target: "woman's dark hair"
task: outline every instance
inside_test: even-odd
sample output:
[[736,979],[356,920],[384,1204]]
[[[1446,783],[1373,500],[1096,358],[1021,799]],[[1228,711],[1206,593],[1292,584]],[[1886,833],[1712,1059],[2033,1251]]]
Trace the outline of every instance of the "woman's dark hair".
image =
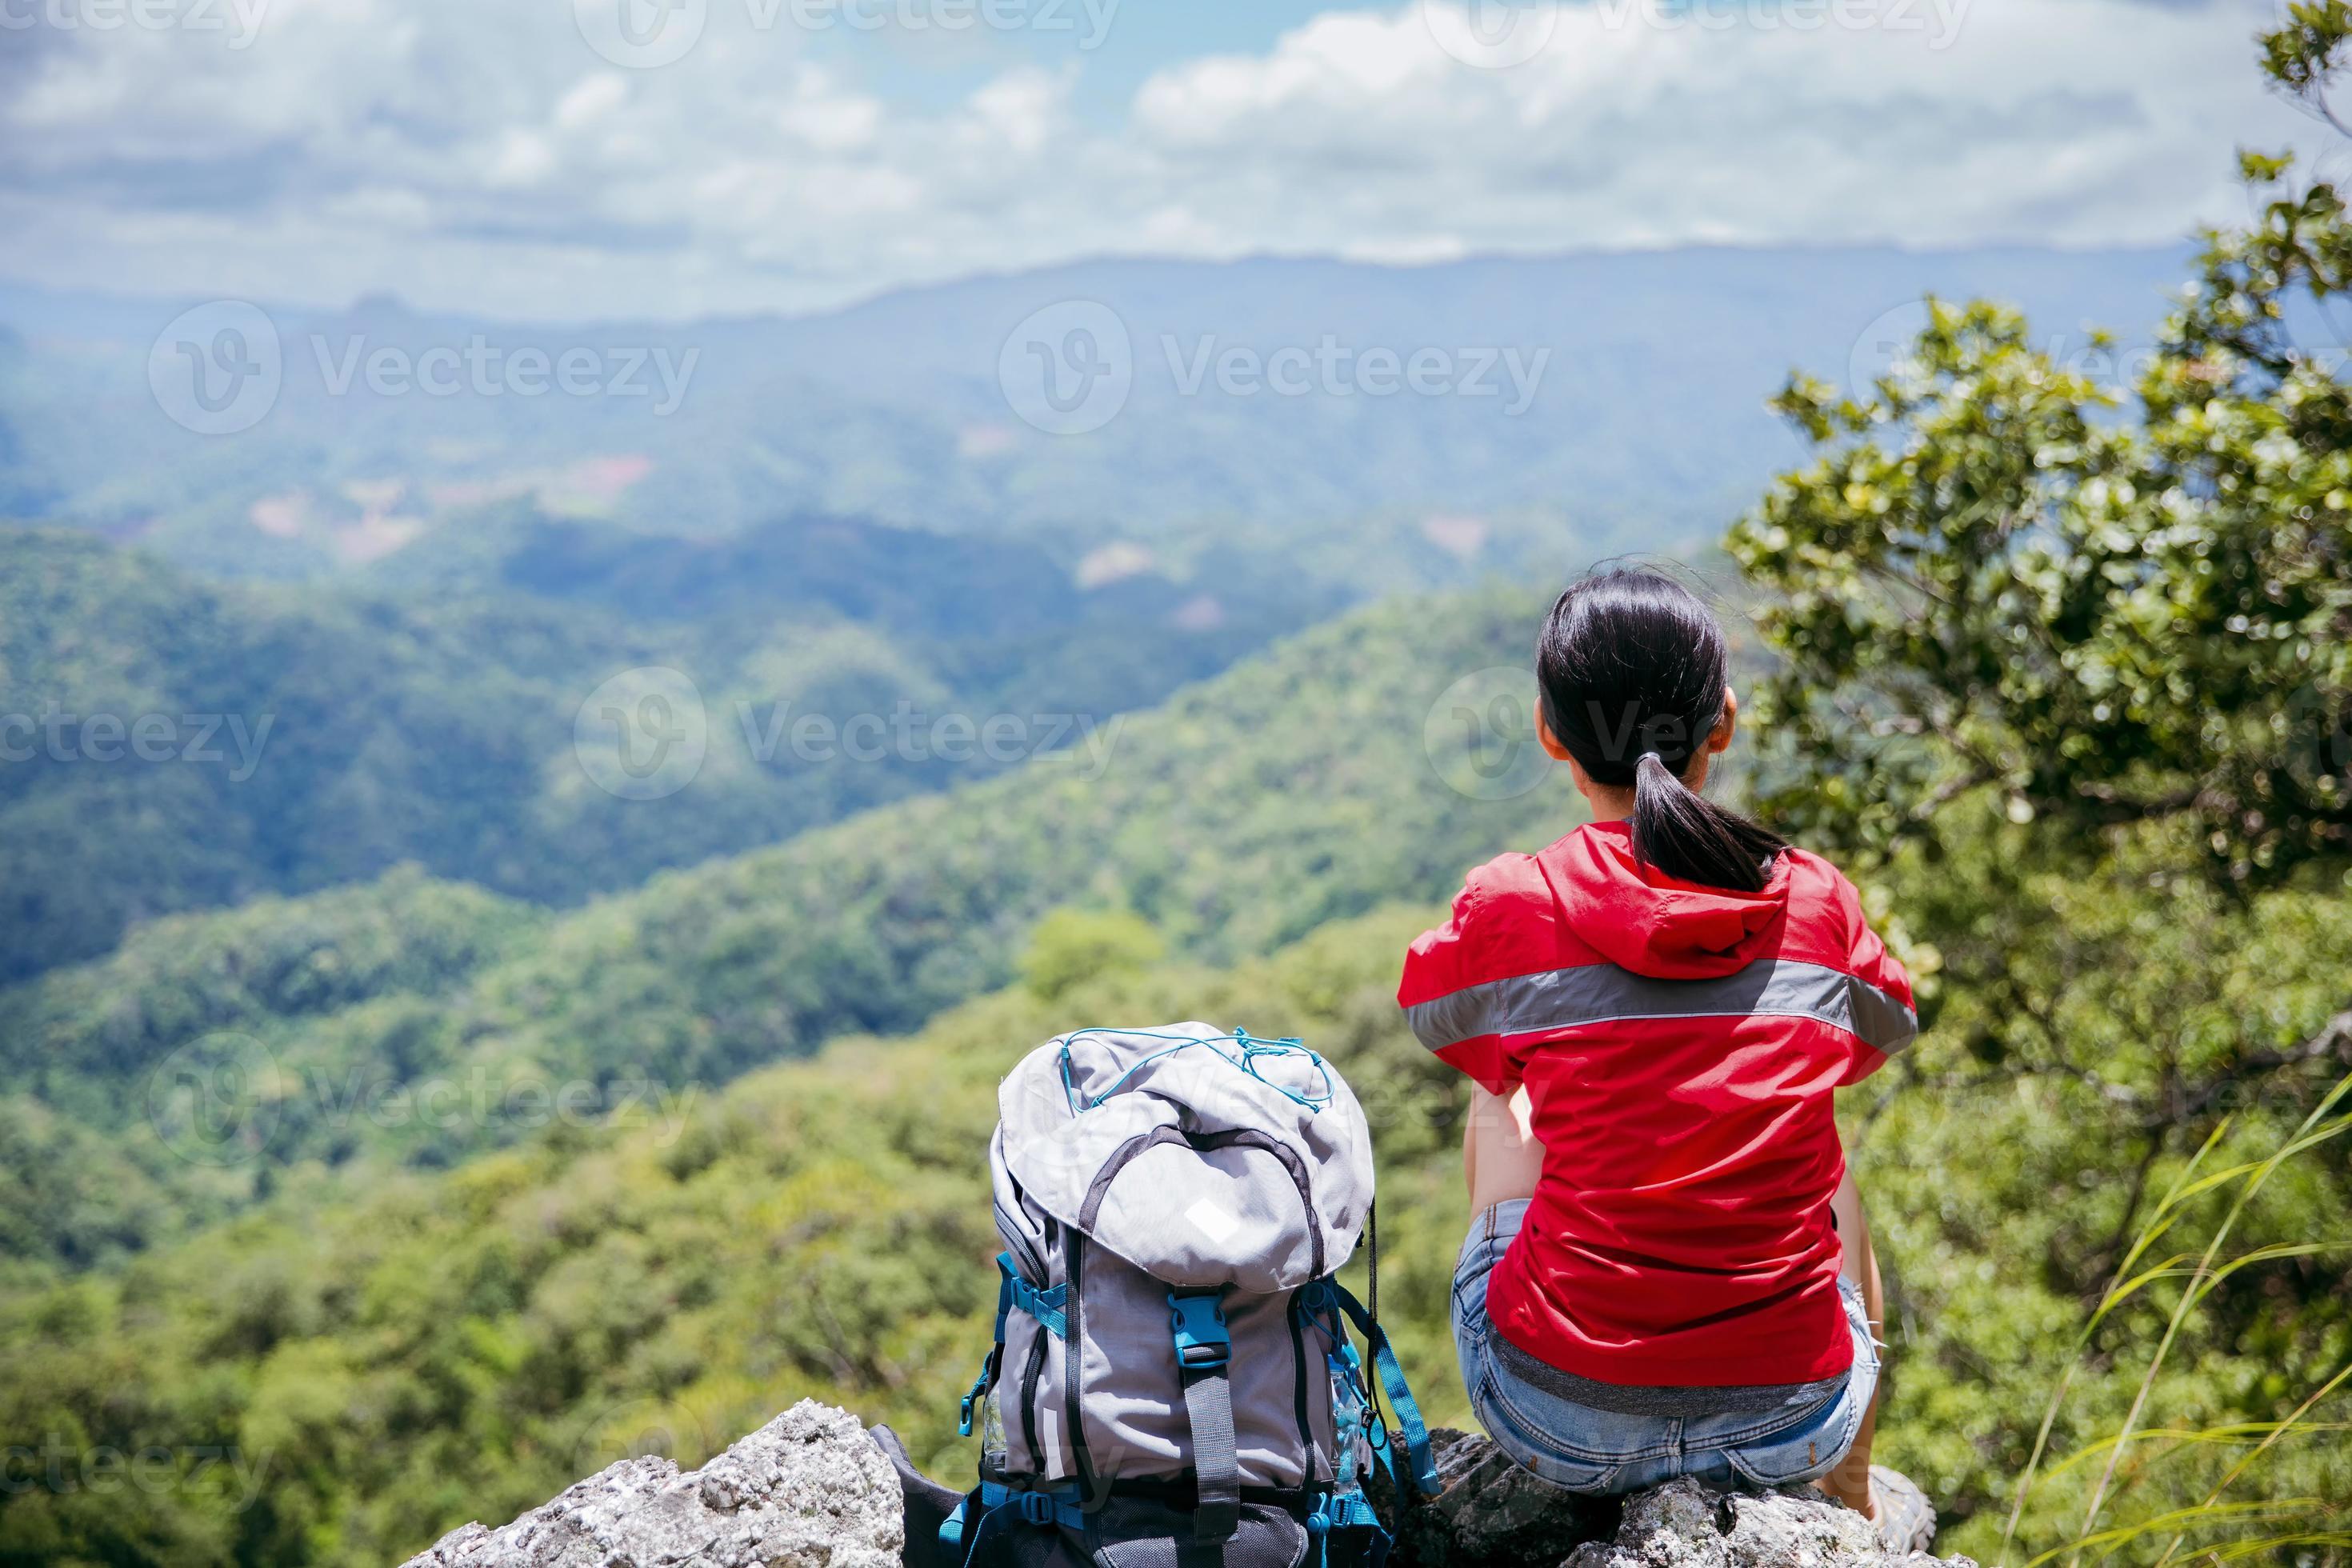
[[1642,861],[1683,880],[1752,892],[1765,886],[1767,867],[1786,843],[1765,827],[1706,801],[1683,781],[1722,714],[1727,689],[1727,646],[1718,622],[1687,589],[1654,571],[1620,568],[1595,573],[1568,588],[1554,605],[1538,639],[1536,662],[1544,715],[1552,733],[1595,783],[1635,788],[1631,844]]

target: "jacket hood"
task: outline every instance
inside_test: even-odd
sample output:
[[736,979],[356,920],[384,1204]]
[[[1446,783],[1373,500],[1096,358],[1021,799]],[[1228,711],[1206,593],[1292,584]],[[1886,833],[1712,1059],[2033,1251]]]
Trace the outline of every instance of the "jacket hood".
[[1629,824],[1612,822],[1586,825],[1538,857],[1559,907],[1574,935],[1606,960],[1633,973],[1658,978],[1703,978],[1735,973],[1778,942],[1789,903],[1793,851],[1779,855],[1764,889],[1752,893],[1681,880],[1640,862],[1633,852]]

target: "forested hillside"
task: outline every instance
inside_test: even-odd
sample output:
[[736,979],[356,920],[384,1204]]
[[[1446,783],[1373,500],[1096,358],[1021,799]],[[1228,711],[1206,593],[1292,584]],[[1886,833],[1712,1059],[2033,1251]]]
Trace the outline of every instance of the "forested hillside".
[[[28,1146],[14,1163],[28,1200],[17,1222],[26,1240],[60,1259],[84,1259],[177,1227],[175,1188],[202,1212],[289,1167],[310,1180],[350,1163],[445,1164],[544,1125],[544,1098],[569,1084],[601,1115],[628,1095],[713,1084],[852,1031],[903,1032],[952,1004],[1005,983],[1034,923],[1064,904],[1136,912],[1185,953],[1219,961],[1268,951],[1327,922],[1445,883],[1499,847],[1559,832],[1565,802],[1539,786],[1493,801],[1448,784],[1463,758],[1508,742],[1433,707],[1461,678],[1522,661],[1536,600],[1502,591],[1380,606],[1326,625],[1119,726],[1106,754],[1043,759],[1009,776],[881,808],[772,847],[665,876],[547,922],[474,891],[399,876],[372,886],[142,930],[119,956],[0,994],[0,1058]],[[459,1110],[427,1115],[413,1097],[456,1084],[473,1086]],[[183,1163],[134,1139],[135,1159],[107,1148],[109,1136],[152,1131]],[[635,805],[650,816],[694,810],[692,792]],[[77,1128],[95,1131],[93,1158],[58,1163]],[[228,1106],[212,1102],[216,1080],[235,1084]]]
[[[1053,963],[1051,996],[1024,984],[953,1010],[910,1040],[840,1039],[818,1061],[764,1069],[667,1118],[566,1128],[444,1174],[409,1173],[323,1207],[290,1190],[250,1216],[110,1272],[0,1296],[0,1413],[11,1431],[54,1434],[61,1453],[166,1451],[173,1482],[134,1492],[68,1480],[0,1499],[0,1561],[393,1562],[467,1517],[500,1521],[625,1452],[660,1450],[690,1466],[805,1394],[894,1423],[938,1475],[968,1476],[975,1456],[953,1421],[994,1303],[984,1156],[997,1078],[1031,1045],[1076,1024],[1201,1018],[1305,1038],[1343,1070],[1371,1116],[1381,1172],[1382,1303],[1433,1418],[1466,1417],[1444,1317],[1460,1225],[1459,1087],[1407,1034],[1392,1001],[1398,952],[1433,907],[1337,921],[1270,958],[1219,971],[1108,957]],[[2248,1027],[2284,1040],[2316,1026],[2352,960],[2352,921],[2340,899],[2274,894],[2248,910],[2168,900],[2122,871],[2090,886],[2053,875],[2025,884],[2080,931],[2047,950],[2061,1046],[2099,1075],[1989,1059],[1980,1041],[2010,1018],[2005,996],[1948,979],[1936,1029],[1850,1108],[1849,1139],[1890,1270],[1892,1370],[1879,1452],[1928,1486],[1958,1525],[1943,1546],[1996,1559],[2008,1499],[2116,1237],[2129,1235],[2137,1194],[2112,1180],[2117,1141],[2134,1137],[2167,1071],[2152,1042],[2185,998],[2165,977],[2199,973],[2184,1026],[2209,1039]],[[2158,1394],[2168,1426],[2126,1483],[2133,1519],[2193,1500],[2346,1346],[2346,1302],[2299,1310],[2252,1275],[2189,1323]],[[2053,1435],[2053,1452],[2090,1455],[2127,1405],[2165,1315],[2153,1291],[2117,1310]],[[2290,1164],[2238,1226],[2241,1246],[2285,1245],[2348,1196],[2340,1155]],[[2352,1456],[2323,1423],[2278,1447],[2240,1490],[2247,1500],[2345,1495]],[[1990,827],[1965,865],[1882,886],[1873,902],[1958,913],[1929,888],[1975,887],[2019,846]],[[2019,1538],[2031,1550],[2066,1540],[2091,1471],[2081,1458],[2031,1504]],[[2219,1158],[2261,1150],[2295,1113],[2283,1100],[2244,1112]],[[2168,1249],[2203,1246],[2223,1205],[2209,1198],[2179,1215]],[[2143,1184],[2159,1192],[2186,1160],[2180,1145],[2148,1162]]]
[[[1453,1107],[1385,995],[1395,952],[1418,917],[1393,913],[1332,926],[1293,952],[1224,973],[1192,967],[1065,972],[1051,1002],[1024,986],[965,1006],[911,1041],[843,1040],[817,1062],[773,1069],[695,1100],[683,1124],[574,1128],[444,1174],[401,1176],[368,1200],[317,1205],[290,1192],[253,1215],[108,1274],[0,1297],[0,1416],[9,1432],[57,1432],[64,1450],[169,1448],[236,1456],[169,1488],[126,1496],[80,1486],[0,1497],[0,1563],[61,1557],[169,1562],[394,1562],[467,1516],[503,1518],[647,1439],[692,1463],[802,1393],[825,1394],[899,1426],[943,1474],[972,1463],[953,1436],[953,1404],[983,1342],[994,1286],[983,1161],[996,1079],[1017,1054],[1069,1018],[1229,1017],[1265,1031],[1300,1026],[1343,1067],[1372,1112],[1400,1209],[1415,1179],[1403,1172],[1438,1152]],[[1398,1219],[1391,1252],[1444,1251],[1443,1239]],[[1453,1407],[1423,1332],[1412,1347],[1438,1408]],[[1442,1300],[1442,1277],[1419,1268],[1415,1296]]]
[[[405,1021],[545,927],[541,912],[466,884],[432,881],[408,867],[371,884],[293,899],[261,898],[230,911],[166,918],[140,928],[114,955],[0,995],[0,1237],[6,1260],[0,1276],[40,1259],[84,1267],[232,1213],[275,1180],[275,1169],[253,1169],[235,1123],[218,1129],[200,1119],[259,1084],[235,1075],[249,1067],[234,1046],[208,1058],[201,1042],[268,1039],[353,1015],[376,1018],[387,1040],[398,1041]],[[356,1061],[336,1083],[317,1082],[343,1123],[361,1122],[368,1096],[382,1086]],[[169,1092],[184,1084],[218,1095],[168,1137]]]
[[[640,881],[656,870],[772,841],[879,803],[998,772],[1049,743],[1070,746],[1336,605],[1334,592],[1300,584],[1186,585],[1144,570],[1088,585],[1034,546],[940,538],[841,520],[787,519],[711,548],[556,522],[518,510],[454,557],[439,549],[370,590],[329,594],[220,586],[81,534],[0,530],[0,983],[110,950],[129,921],[372,877],[406,859],[516,897],[559,904]],[[663,798],[635,798],[620,749],[643,741],[595,729],[612,710],[632,724],[649,695],[701,752],[694,772],[657,781]],[[969,728],[960,745],[940,745],[943,723]]]

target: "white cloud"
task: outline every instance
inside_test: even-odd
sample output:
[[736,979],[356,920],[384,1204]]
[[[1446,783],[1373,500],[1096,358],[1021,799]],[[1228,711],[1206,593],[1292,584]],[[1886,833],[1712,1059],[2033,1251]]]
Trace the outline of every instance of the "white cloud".
[[579,130],[625,103],[628,94],[627,80],[620,72],[607,70],[583,77],[558,103],[554,115],[556,125],[566,130]]
[[2238,209],[2228,169],[2233,139],[2277,139],[2307,128],[2258,86],[2246,41],[2264,6],[2158,7],[2118,0],[1977,0],[1948,34],[1826,26],[1814,31],[1610,21],[1640,7],[1601,1],[1560,12],[1548,45],[1513,69],[1471,69],[1444,51],[1416,12],[1327,18],[1290,35],[1265,58],[1199,62],[1155,77],[1137,99],[1138,129],[1187,178],[1189,201],[1228,216],[1256,204],[1255,230],[1268,247],[1394,251],[1662,244],[1682,240],[2115,243],[2169,240],[2198,220]]
[[817,152],[833,154],[861,153],[872,146],[883,121],[883,107],[877,100],[839,89],[832,74],[813,67],[803,69],[777,113],[777,124],[787,133]]
[[707,35],[665,68],[616,71],[585,47],[565,5],[483,5],[473,0],[274,0],[249,47],[166,28],[40,37],[0,90],[0,128],[16,167],[0,173],[0,214],[17,275],[63,284],[333,301],[389,288],[423,305],[527,316],[666,313],[815,307],[908,282],[1102,254],[1314,253],[1406,263],[1481,253],[1716,243],[2154,243],[2244,211],[2229,170],[2233,145],[2316,140],[2309,123],[2261,90],[2248,40],[2273,11],[2265,0],[1770,0],[1827,18],[1804,31],[1755,0],[1702,0],[1695,16],[1647,0],[1596,0],[1559,9],[1533,58],[1507,69],[1479,69],[1447,52],[1420,5],[1325,14],[1257,54],[1172,61],[1144,81],[1116,124],[1090,123],[1073,108],[1085,58],[1012,67],[955,100],[888,97],[790,26],[756,26],[758,9],[711,0]]
[[970,101],[981,134],[1023,156],[1033,156],[1046,147],[1049,138],[1066,128],[1063,112],[1067,94],[1067,79],[1030,68],[1006,73],[974,94]]
[[509,128],[501,134],[496,153],[490,157],[484,183],[493,189],[514,189],[542,184],[557,166],[554,150],[543,135],[520,128]]

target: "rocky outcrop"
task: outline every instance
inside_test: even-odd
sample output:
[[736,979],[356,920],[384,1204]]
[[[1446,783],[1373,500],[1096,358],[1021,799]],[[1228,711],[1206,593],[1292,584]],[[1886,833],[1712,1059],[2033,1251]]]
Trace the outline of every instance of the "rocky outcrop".
[[1561,1568],[1834,1568],[1866,1564],[1880,1568],[1934,1568],[1940,1563],[1976,1567],[1968,1558],[1939,1559],[1923,1552],[1896,1556],[1884,1552],[1873,1522],[1805,1488],[1759,1493],[1720,1493],[1685,1478],[1628,1499],[1613,1540],[1586,1542],[1569,1556]]
[[901,1493],[891,1465],[855,1416],[805,1399],[691,1473],[656,1456],[624,1459],[499,1530],[467,1523],[409,1563],[405,1568],[898,1568],[904,1542]]
[[[1406,1508],[1400,1519],[1396,1557],[1409,1568],[1553,1568],[1582,1543],[1606,1537],[1616,1526],[1621,1507],[1615,1500],[1581,1498],[1553,1489],[1511,1461],[1483,1436],[1441,1428],[1432,1433],[1432,1452],[1442,1489],[1436,1499]],[[1392,1498],[1379,1499],[1383,1515],[1397,1519]]]
[[1884,1552],[1872,1522],[1809,1488],[1769,1492],[1719,1492],[1686,1478],[1622,1500],[1584,1499],[1556,1490],[1513,1463],[1483,1436],[1441,1429],[1431,1436],[1443,1492],[1403,1512],[1392,1568],[1976,1568],[1965,1558],[1940,1560],[1922,1553],[1906,1562]]
[[[693,1473],[656,1458],[625,1459],[498,1531],[471,1523],[451,1533],[405,1568],[899,1568],[903,1556],[919,1568],[952,1491],[912,1474],[902,1487],[895,1441],[883,1428],[869,1436],[849,1414],[805,1400]],[[1444,1494],[1406,1510],[1391,1568],[1975,1568],[1966,1559],[1895,1558],[1882,1551],[1870,1522],[1810,1491],[1723,1494],[1685,1479],[1619,1501],[1579,1499],[1554,1490],[1507,1460],[1483,1437],[1444,1430],[1433,1435]]]

